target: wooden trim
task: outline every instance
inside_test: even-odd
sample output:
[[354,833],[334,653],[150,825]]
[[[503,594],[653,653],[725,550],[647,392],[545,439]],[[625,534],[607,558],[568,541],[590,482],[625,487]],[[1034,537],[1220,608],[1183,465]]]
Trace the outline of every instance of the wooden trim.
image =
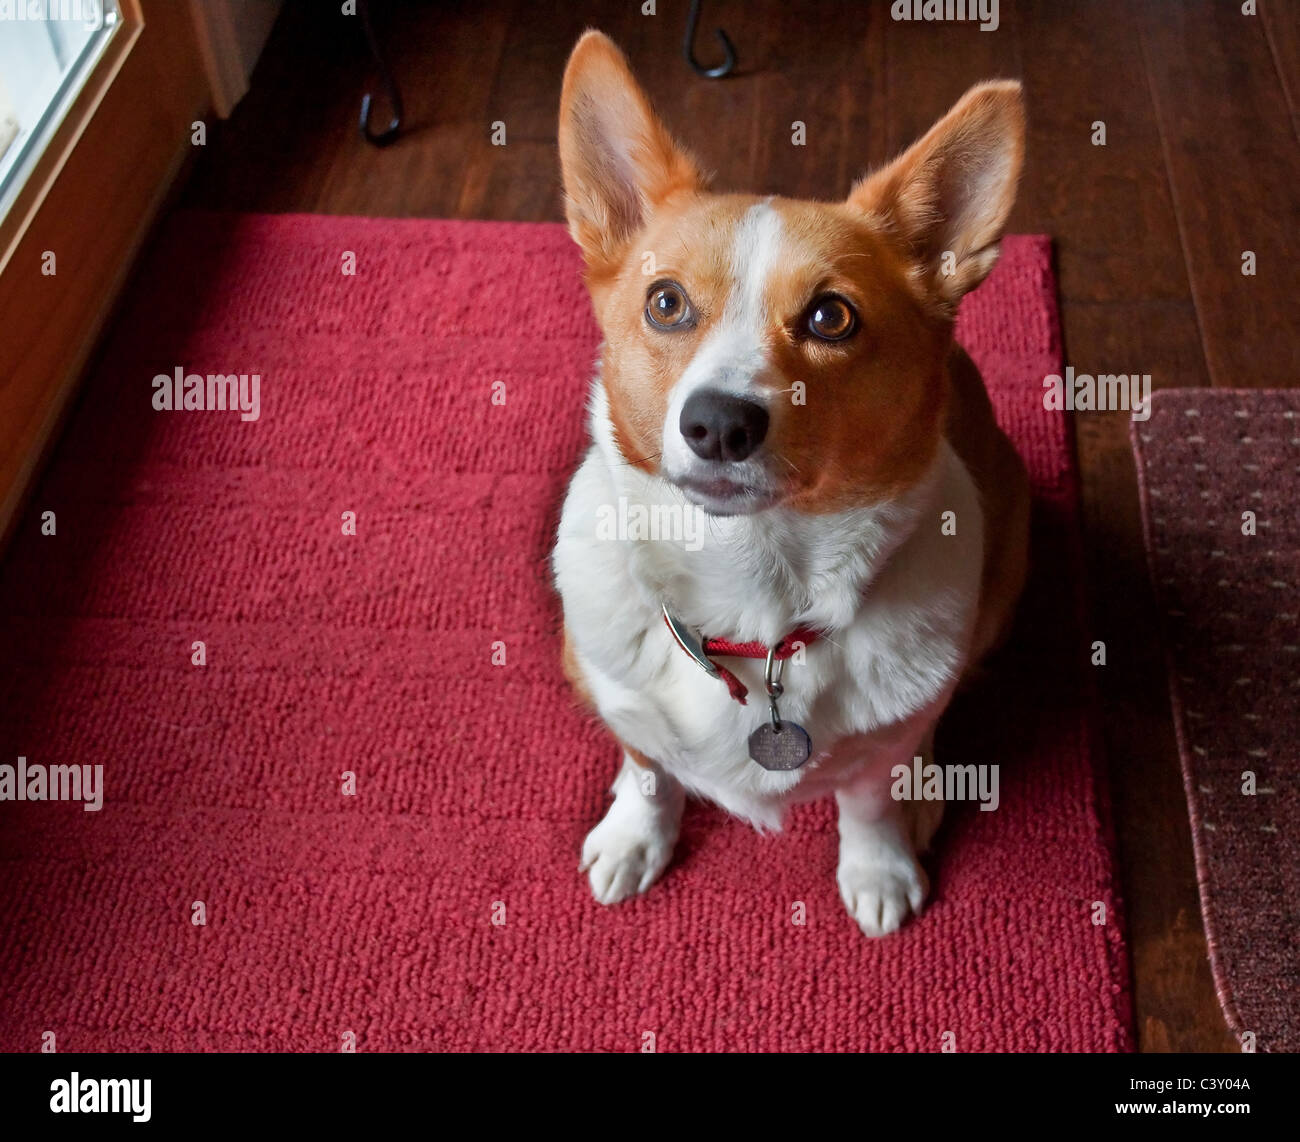
[[236,5],[230,0],[189,0],[200,49],[210,81],[216,113],[226,119],[247,91],[252,72],[280,9],[280,0],[244,0]]
[[[188,6],[169,0],[120,0],[124,18],[0,227],[0,327],[14,333],[0,339],[0,541],[7,538],[32,477],[158,209],[191,149],[192,124],[210,111],[210,94]],[[47,250],[56,256],[56,273],[49,277],[41,270]]]
[[223,119],[229,116],[234,107],[247,91],[249,75],[240,56],[238,37],[231,9],[225,4],[189,0],[200,50],[211,87],[215,112]]
[[50,141],[38,157],[7,213],[0,220],[0,274],[4,270],[19,240],[26,231],[66,163],[143,30],[143,19],[138,0],[120,0],[121,16],[104,49]]

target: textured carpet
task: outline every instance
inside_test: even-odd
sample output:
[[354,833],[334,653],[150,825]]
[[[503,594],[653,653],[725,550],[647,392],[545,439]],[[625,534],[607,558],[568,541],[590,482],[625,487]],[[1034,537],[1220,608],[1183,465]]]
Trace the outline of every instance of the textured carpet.
[[[582,837],[604,812],[617,750],[571,700],[559,671],[558,612],[545,567],[563,485],[583,446],[586,391],[597,342],[574,251],[560,226],[180,214],[166,225],[0,572],[3,753],[11,764],[103,764],[104,809],[32,802],[0,804],[0,1049],[33,1050],[51,1029],[61,1050],[337,1050],[349,1031],[360,1049],[643,1049],[710,1049],[1125,1050],[1131,1019],[1103,787],[1090,746],[1087,652],[1078,617],[1075,480],[1064,418],[1041,407],[1041,377],[1059,366],[1059,338],[1047,239],[1013,237],[992,280],[966,302],[960,328],[1030,466],[1036,494],[1034,578],[1018,637],[988,685],[965,699],[940,739],[946,760],[1001,764],[1001,809],[956,808],[940,834],[932,903],[920,921],[881,943],[864,939],[844,913],[835,884],[836,837],[830,803],[802,807],[783,836],[765,838],[705,807],[690,807],[676,863],[648,896],[609,911],[594,904],[577,866]],[[260,414],[152,410],[153,377],[184,371],[260,374]],[[44,511],[56,512],[56,535],[40,534]],[[356,512],[356,535],[343,535],[342,513]]]
[[1149,422],[1134,424],[1149,560],[1163,621],[1172,700],[1192,825],[1201,898],[1216,985],[1230,1028],[1236,1033],[1253,1032],[1259,1049],[1300,1051],[1300,841],[1295,833],[1300,814],[1300,453],[1300,392],[1184,390],[1157,392]]

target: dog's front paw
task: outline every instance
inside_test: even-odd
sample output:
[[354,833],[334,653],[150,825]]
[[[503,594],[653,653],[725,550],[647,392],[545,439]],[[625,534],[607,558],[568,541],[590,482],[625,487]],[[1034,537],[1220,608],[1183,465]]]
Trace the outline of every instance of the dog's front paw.
[[652,771],[633,763],[629,756],[613,786],[614,801],[600,823],[585,837],[579,870],[588,872],[593,897],[600,903],[608,906],[645,891],[662,873],[670,861],[679,831],[684,799],[683,789],[657,766]]
[[896,852],[884,860],[873,860],[869,863],[842,862],[836,874],[841,896],[850,915],[866,935],[876,937],[887,935],[897,930],[910,916],[919,914],[928,891],[928,878],[917,860],[910,853]]
[[587,836],[583,846],[580,870],[588,872],[592,893],[598,904],[611,905],[647,890],[669,864],[676,838],[675,830],[667,830],[659,814],[645,813],[635,817],[623,813],[619,820],[612,810]]

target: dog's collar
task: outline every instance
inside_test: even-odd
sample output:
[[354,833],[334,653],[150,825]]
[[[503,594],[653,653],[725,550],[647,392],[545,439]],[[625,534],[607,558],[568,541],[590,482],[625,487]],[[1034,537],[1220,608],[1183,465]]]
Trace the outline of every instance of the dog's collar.
[[722,638],[699,638],[668,610],[666,603],[662,608],[663,618],[672,636],[682,650],[708,674],[725,682],[732,697],[742,705],[747,704],[748,690],[732,672],[712,660],[712,656],[745,658],[783,661],[821,637],[821,631],[807,627],[796,628],[771,647],[756,641],[736,643]]

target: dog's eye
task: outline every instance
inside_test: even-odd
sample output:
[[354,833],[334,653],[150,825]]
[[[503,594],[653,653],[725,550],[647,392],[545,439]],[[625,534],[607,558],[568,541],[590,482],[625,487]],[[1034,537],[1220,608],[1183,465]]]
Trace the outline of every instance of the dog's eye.
[[814,336],[826,341],[841,341],[852,335],[857,326],[857,315],[848,302],[837,295],[827,294],[815,300],[808,311],[807,328]]
[[663,329],[679,328],[689,323],[691,308],[689,300],[681,287],[671,282],[662,282],[651,287],[645,311],[647,319],[654,326]]

